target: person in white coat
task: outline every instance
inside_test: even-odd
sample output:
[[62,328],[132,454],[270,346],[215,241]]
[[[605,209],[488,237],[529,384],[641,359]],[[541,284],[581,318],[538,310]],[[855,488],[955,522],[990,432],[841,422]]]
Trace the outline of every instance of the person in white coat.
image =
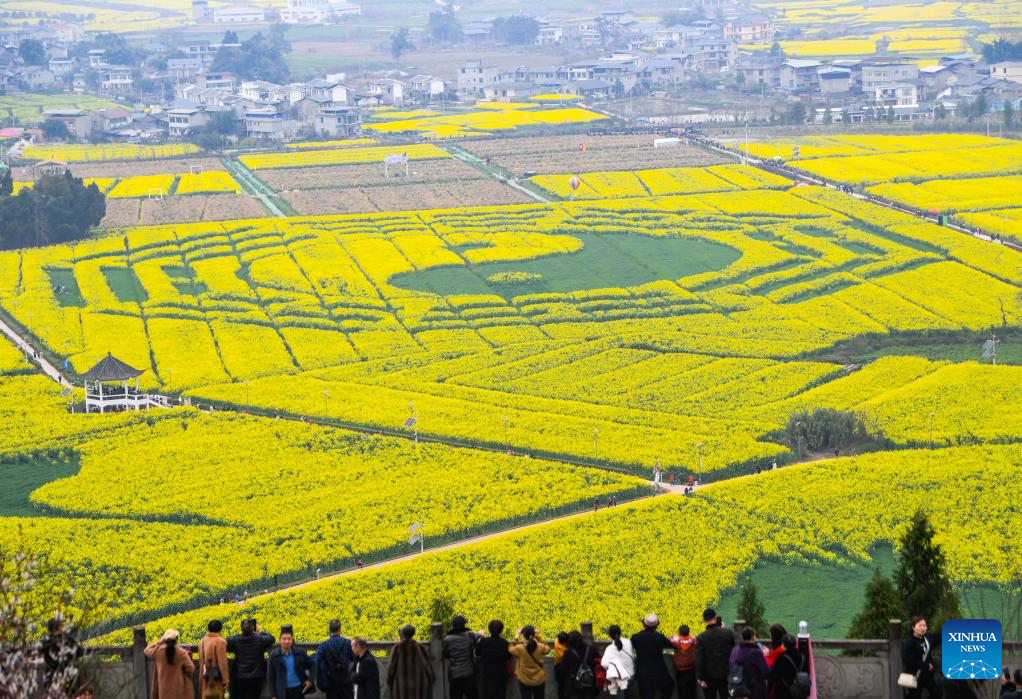
[[611,625],[607,631],[611,641],[602,657],[601,664],[605,670],[609,695],[616,696],[619,692],[624,693],[634,675],[634,656],[631,642],[627,639],[621,639],[622,631],[618,625]]

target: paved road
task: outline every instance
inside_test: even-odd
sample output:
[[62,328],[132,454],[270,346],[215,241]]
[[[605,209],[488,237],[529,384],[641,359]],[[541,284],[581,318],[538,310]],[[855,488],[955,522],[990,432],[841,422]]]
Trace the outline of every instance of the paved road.
[[0,317],[0,329],[13,343],[20,351],[30,356],[30,361],[34,362],[42,371],[44,374],[56,382],[66,386],[71,385],[69,380],[52,364],[40,353],[37,357],[35,348],[28,342],[4,320]]
[[[573,513],[465,539],[421,551],[415,550],[406,555],[392,558],[366,565],[361,568],[353,568],[321,574],[319,578],[306,580],[281,586],[275,590],[249,597],[247,601],[260,601],[276,595],[288,593],[322,583],[358,573],[364,570],[375,570],[398,562],[407,561],[460,548],[496,537],[531,530],[555,522],[579,518],[595,514],[597,510],[584,510],[579,512]],[[661,494],[681,495],[685,491],[683,486],[675,486],[661,485]],[[634,502],[654,496],[651,483],[650,495],[628,501]],[[599,513],[608,508],[601,505]]]

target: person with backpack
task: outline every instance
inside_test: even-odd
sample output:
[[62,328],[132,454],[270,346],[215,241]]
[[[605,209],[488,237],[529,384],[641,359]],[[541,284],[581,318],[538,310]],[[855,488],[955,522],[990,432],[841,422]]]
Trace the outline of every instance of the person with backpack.
[[559,685],[561,699],[592,699],[597,693],[595,665],[596,661],[596,653],[592,646],[586,644],[582,635],[579,631],[571,631],[568,636],[568,648],[556,670],[560,678]]
[[508,678],[511,656],[508,650],[509,643],[502,637],[504,625],[500,620],[492,620],[488,626],[489,636],[480,640],[476,647],[476,654],[479,660],[482,682],[482,699],[506,699]]
[[207,627],[207,633],[200,642],[199,647],[200,673],[200,699],[223,699],[229,683],[229,672],[226,639],[221,635],[222,623],[218,620],[212,620]]
[[273,634],[262,631],[255,619],[242,620],[241,634],[232,636],[227,639],[227,650],[235,655],[234,670],[230,680],[231,692],[231,699],[261,699],[265,681],[266,669],[265,653],[276,643]]
[[478,636],[467,628],[467,619],[462,615],[453,616],[449,633],[443,638],[442,653],[444,659],[448,660],[449,699],[478,699],[478,686],[476,680],[476,670],[475,659]]
[[515,671],[516,678],[518,682],[521,699],[544,699],[545,694],[546,672],[544,666],[544,658],[550,652],[550,647],[543,642],[537,630],[531,625],[525,625],[520,631],[515,640],[510,643],[508,650],[517,660]]
[[674,648],[674,654],[673,658],[679,699],[696,699],[697,693],[696,666],[696,638],[690,634],[690,628],[686,625],[680,625],[678,635],[672,637],[671,642]]
[[696,639],[696,673],[698,682],[703,689],[704,699],[728,699],[728,675],[730,654],[735,645],[735,638],[731,631],[723,626],[722,620],[718,620],[716,612],[713,608],[707,608],[702,615],[707,628]]
[[616,696],[619,692],[625,693],[635,672],[634,663],[634,652],[630,640],[621,638],[622,632],[620,626],[615,624],[608,627],[608,635],[611,640],[601,659],[601,665],[605,671],[608,692],[612,696]]
[[771,699],[808,699],[811,688],[811,680],[808,671],[808,663],[805,656],[798,647],[798,640],[792,634],[785,634],[782,639],[781,646],[783,652],[775,657],[774,662],[770,669],[769,680],[769,692]]
[[767,679],[770,673],[764,651],[758,644],[755,630],[750,627],[745,627],[741,633],[741,642],[732,649],[729,662],[730,667],[727,681],[729,692],[739,687],[743,687],[748,691],[750,699],[767,699]]
[[342,635],[342,626],[339,619],[334,619],[329,622],[329,637],[317,647],[315,656],[317,668],[316,677],[318,686],[328,699],[352,699],[354,692],[353,679],[350,672],[355,660],[351,641]]
[[658,631],[659,619],[656,614],[648,614],[643,621],[643,630],[631,636],[631,642],[636,656],[635,675],[641,699],[653,699],[658,694],[663,699],[670,699],[674,688],[674,683],[667,670],[663,654],[665,650],[673,648],[669,640]]

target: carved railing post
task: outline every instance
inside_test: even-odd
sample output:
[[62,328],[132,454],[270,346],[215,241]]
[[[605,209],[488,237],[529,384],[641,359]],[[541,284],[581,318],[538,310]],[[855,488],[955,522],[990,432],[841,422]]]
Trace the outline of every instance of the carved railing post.
[[901,640],[902,632],[901,621],[897,619],[889,619],[888,636],[889,687],[889,698],[895,699],[901,695],[902,691],[897,682],[901,669]]
[[149,699],[149,685],[146,658],[143,651],[147,645],[145,626],[140,626],[133,629],[133,639],[131,656],[132,668],[132,685],[131,696],[137,699]]
[[581,623],[580,627],[584,642],[591,646],[594,640],[593,629],[593,625],[591,621],[586,621]]
[[430,657],[434,672],[433,699],[444,699],[447,695],[447,683],[444,671],[443,650],[443,623],[432,623],[430,627],[430,639],[429,643]]

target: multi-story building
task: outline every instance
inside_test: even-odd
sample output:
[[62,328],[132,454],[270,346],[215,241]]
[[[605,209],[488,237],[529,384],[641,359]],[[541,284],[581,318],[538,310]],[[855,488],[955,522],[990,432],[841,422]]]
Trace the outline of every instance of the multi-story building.
[[335,106],[321,109],[315,116],[314,125],[316,133],[323,136],[340,137],[349,137],[358,136],[361,132],[361,116],[358,110],[350,107],[339,107]]
[[747,17],[740,16],[727,19],[724,23],[723,31],[725,38],[740,44],[772,41],[775,33],[775,28],[771,19],[764,15],[755,15]]
[[477,94],[481,93],[486,86],[501,82],[501,70],[495,65],[483,60],[472,60],[459,67],[457,78],[457,90],[462,93]]
[[816,92],[820,86],[819,74],[823,64],[819,61],[790,59],[781,64],[778,71],[778,87],[783,90],[791,92]]
[[883,89],[904,83],[917,83],[919,78],[919,69],[917,64],[912,58],[895,56],[873,56],[854,63],[851,68],[851,90],[866,95],[874,95],[878,89]]

